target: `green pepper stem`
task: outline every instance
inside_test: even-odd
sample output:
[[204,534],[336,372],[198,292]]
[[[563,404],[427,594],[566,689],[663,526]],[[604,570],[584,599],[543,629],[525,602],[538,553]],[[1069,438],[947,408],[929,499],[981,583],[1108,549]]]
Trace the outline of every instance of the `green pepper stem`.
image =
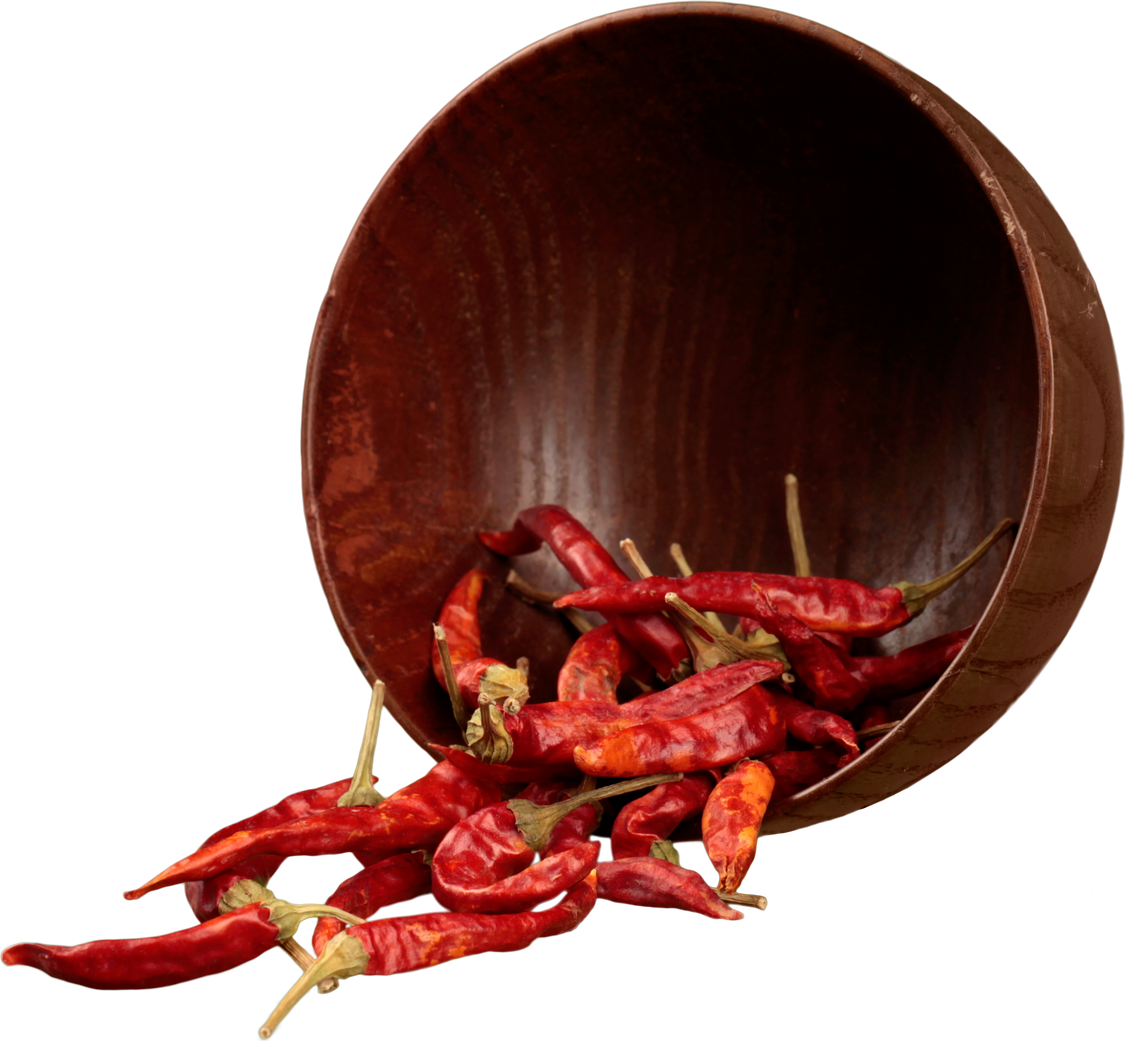
[[444,627],[434,623],[433,628],[435,641],[437,645],[446,683],[447,692],[450,699],[452,711],[459,730],[464,737],[470,714],[461,694],[454,670],[449,650]]
[[949,571],[927,582],[919,584],[908,582],[897,583],[893,588],[901,589],[904,606],[911,617],[921,612],[929,602],[952,585],[982,558],[990,548],[1012,529],[1017,527],[1017,522],[1007,518],[1000,523],[966,558]]
[[384,799],[372,785],[372,774],[375,750],[386,689],[384,683],[377,679],[373,685],[363,738],[355,770],[350,788],[338,800],[337,807],[360,806],[378,806]]
[[800,510],[798,479],[792,474],[787,474],[784,479],[785,487],[786,518],[794,561],[795,575],[799,577],[808,577],[812,575],[811,566],[805,539]]
[[339,979],[363,973],[371,957],[358,939],[344,932],[332,938],[325,946],[320,956],[283,997],[259,1031],[259,1037],[263,1039],[269,1038],[282,1020],[305,994],[322,980],[331,977]]
[[667,773],[629,779],[585,792],[581,792],[570,798],[557,803],[542,806],[525,799],[510,799],[508,805],[514,814],[517,825],[529,847],[538,852],[546,845],[555,826],[573,811],[593,802],[657,785],[682,779],[683,773]]

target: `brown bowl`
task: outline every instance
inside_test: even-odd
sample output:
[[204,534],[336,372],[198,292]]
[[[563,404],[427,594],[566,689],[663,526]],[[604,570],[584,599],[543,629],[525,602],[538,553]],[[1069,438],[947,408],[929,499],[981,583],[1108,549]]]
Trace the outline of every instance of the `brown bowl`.
[[[837,32],[778,11],[707,3],[640,8],[596,19],[551,36],[504,61],[463,92],[423,129],[376,188],[343,250],[313,336],[306,389],[303,438],[305,501],[316,561],[339,628],[365,674],[388,681],[390,710],[418,742],[457,740],[447,702],[429,672],[430,626],[447,591],[468,567],[485,567],[497,580],[482,609],[487,654],[532,657],[534,690],[547,699],[571,637],[558,617],[509,598],[500,590],[508,565],[475,542],[477,529],[507,527],[524,506],[563,503],[611,547],[628,535],[660,570],[668,542],[679,541],[695,569],[791,570],[782,499],[783,474],[798,474],[814,571],[879,585],[941,573],[1006,515],[1021,519],[1020,531],[910,625],[879,642],[887,651],[978,622],[959,658],[895,731],[833,777],[775,806],[766,830],[785,831],[839,816],[900,791],[951,759],[994,723],[1034,677],[1066,634],[1097,568],[1110,525],[1121,465],[1122,404],[1112,344],[1096,288],[1070,235],[1027,172],[973,116],[905,68]],[[546,550],[516,563],[532,583],[561,590],[574,587]]]

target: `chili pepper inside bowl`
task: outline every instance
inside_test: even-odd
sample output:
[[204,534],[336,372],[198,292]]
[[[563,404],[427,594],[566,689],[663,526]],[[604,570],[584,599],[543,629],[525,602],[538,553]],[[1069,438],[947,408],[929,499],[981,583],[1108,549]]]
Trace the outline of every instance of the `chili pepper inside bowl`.
[[[1021,528],[915,620],[867,649],[884,653],[977,623],[951,667],[896,728],[826,780],[774,805],[764,831],[785,831],[835,817],[893,795],[951,759],[988,728],[1027,686],[1068,631],[1098,565],[1111,520],[1121,464],[1122,405],[1111,339],[1094,283],[1070,235],[1027,172],[981,124],[935,87],[854,40],[790,14],[727,5],[681,4],[624,11],[575,26],[521,51],[472,84],[423,129],[379,184],[346,244],[315,329],[307,381],[303,438],[306,505],[316,561],[340,629],[365,673],[388,680],[388,707],[420,743],[459,741],[448,700],[430,673],[431,623],[455,581],[474,566],[493,577],[481,605],[484,653],[506,661],[530,657],[533,698],[547,698],[573,635],[558,617],[503,595],[504,562],[481,547],[476,531],[505,529],[528,504],[562,503],[606,544],[630,536],[655,570],[676,573],[666,546],[679,541],[694,569],[793,570],[782,500],[783,474],[797,473],[813,572],[879,586],[941,574],[1004,517],[1019,518]],[[520,561],[523,577],[548,590],[574,587],[544,551]]]

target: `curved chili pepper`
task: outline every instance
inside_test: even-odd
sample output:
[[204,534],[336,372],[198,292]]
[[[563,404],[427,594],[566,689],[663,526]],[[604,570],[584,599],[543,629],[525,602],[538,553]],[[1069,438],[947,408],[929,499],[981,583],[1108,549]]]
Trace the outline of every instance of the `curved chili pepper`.
[[824,779],[837,770],[839,758],[833,749],[812,749],[808,750],[787,750],[763,756],[761,762],[768,767],[776,780],[772,798],[776,800],[787,798]]
[[143,989],[167,986],[228,970],[255,958],[292,935],[305,918],[337,911],[318,905],[292,905],[276,899],[271,892],[249,883],[258,899],[184,930],[158,936],[133,939],[100,940],[69,947],[29,943],[17,944],[6,949],[2,956],[4,964],[34,966],[52,977],[96,989]]
[[847,668],[865,683],[867,690],[865,702],[888,701],[898,696],[932,683],[954,660],[973,632],[974,626],[970,626],[906,648],[894,654],[881,657],[841,657]]
[[554,908],[506,915],[494,915],[451,912],[426,914],[373,921],[347,929],[327,943],[319,959],[285,995],[258,1034],[267,1039],[296,1002],[323,979],[330,977],[343,978],[355,975],[386,975],[416,970],[472,954],[523,949],[539,937],[556,935],[574,929],[588,915],[596,900],[596,884],[593,875],[586,876]]
[[699,873],[664,859],[649,856],[616,859],[599,865],[597,871],[598,896],[612,901],[642,906],[683,909],[719,919],[738,920],[743,918],[743,914],[729,905],[710,887]]
[[377,806],[340,807],[316,812],[285,824],[236,833],[172,865],[143,886],[125,894],[126,899],[136,899],[153,890],[186,881],[213,877],[250,858],[265,853],[277,855],[319,855],[343,852],[358,852],[385,857],[400,852],[436,846],[449,828],[469,814],[503,797],[500,785],[467,776],[449,762],[437,763],[423,778],[393,794]]
[[651,670],[641,657],[623,640],[608,622],[581,635],[573,645],[559,673],[557,684],[557,697],[560,702],[583,700],[603,701],[612,704],[618,704],[617,689],[623,676],[628,675],[645,682],[651,677]]
[[702,771],[685,775],[680,781],[662,784],[629,803],[618,814],[611,830],[611,847],[614,860],[654,856],[670,859],[666,845],[668,838],[683,821],[701,812],[717,779],[711,772]]
[[621,706],[621,717],[631,720],[633,725],[694,715],[717,708],[741,694],[753,685],[767,682],[782,675],[784,667],[779,661],[771,660],[747,660],[719,666],[691,676],[672,686],[634,699]]
[[708,800],[702,815],[702,832],[705,849],[719,873],[719,890],[721,894],[735,892],[743,880],[755,856],[758,834],[774,789],[774,776],[766,765],[756,760],[747,760],[736,765],[716,786]]
[[463,746],[444,746],[432,743],[428,747],[439,753],[465,773],[476,778],[501,784],[521,784],[567,776],[574,777],[579,773],[572,761],[560,764],[530,765],[513,766],[506,763],[490,763],[480,759]]
[[860,754],[855,731],[851,723],[837,714],[813,707],[793,697],[776,693],[775,699],[789,735],[813,745],[822,745],[829,741],[837,745],[844,752],[836,764],[842,767]]
[[660,611],[668,593],[675,593],[694,608],[742,616],[753,616],[747,595],[756,583],[780,611],[798,618],[813,630],[869,637],[881,636],[906,623],[975,564],[1000,538],[1015,526],[1013,521],[1005,520],[964,560],[942,576],[922,584],[905,582],[875,590],[852,580],[733,572],[699,572],[688,578],[654,577],[631,583],[608,583],[571,593],[554,602],[556,607],[622,613]]
[[[478,532],[478,538],[490,550],[506,556],[520,555],[533,552],[545,541],[575,581],[584,587],[612,583],[629,583],[628,577],[586,527],[562,507],[555,505],[540,505],[521,511],[509,532]],[[665,679],[673,675],[688,657],[687,646],[674,625],[659,613],[664,608],[662,603],[654,610],[622,617],[602,611],[607,622]]]
[[[454,912],[518,913],[559,895],[589,873],[597,861],[600,845],[596,842],[585,842],[534,863],[535,851],[518,828],[515,814],[509,803],[499,803],[481,809],[452,827],[435,851],[432,863],[432,890],[439,903]],[[521,798],[540,806],[553,803],[566,792],[567,782],[537,783],[522,793]]]
[[[345,911],[362,919],[368,918],[381,908],[426,894],[431,889],[431,873],[424,854],[418,850],[388,858],[366,867],[342,883],[326,901],[326,905]],[[326,916],[318,919],[311,945],[318,956],[327,942],[346,927],[341,919]]]
[[635,776],[660,770],[697,771],[730,764],[747,756],[763,754],[779,748],[785,740],[785,727],[771,694],[758,684],[714,710],[683,718],[643,724],[622,730],[588,746],[575,746],[574,761],[583,772],[597,776]]

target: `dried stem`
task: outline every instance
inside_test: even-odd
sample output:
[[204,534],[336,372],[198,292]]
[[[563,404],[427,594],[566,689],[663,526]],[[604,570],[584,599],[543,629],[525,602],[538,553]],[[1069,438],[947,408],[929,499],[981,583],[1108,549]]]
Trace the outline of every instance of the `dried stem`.
[[745,894],[737,892],[725,892],[716,888],[715,890],[721,899],[726,903],[754,907],[760,910],[765,910],[767,906],[767,899],[762,895]]
[[902,721],[898,720],[892,722],[881,724],[877,724],[856,732],[856,740],[861,740],[888,733],[897,728]]
[[263,1039],[269,1038],[282,1020],[292,1009],[300,998],[321,981],[330,977],[339,979],[363,973],[369,961],[370,957],[359,940],[345,932],[332,938],[325,946],[320,956],[284,996],[259,1031],[259,1037]]
[[[682,576],[686,578],[691,577],[694,573],[687,560],[679,543],[672,543],[670,547],[670,553]],[[712,611],[708,611],[703,613],[716,628],[724,628],[718,614]]]
[[[512,569],[506,579],[506,588],[519,598],[534,606],[552,606],[555,600],[559,599],[563,594],[553,594],[533,586]],[[566,607],[561,612],[580,633],[584,633],[593,628],[593,624],[576,608]]]
[[642,579],[652,577],[653,573],[644,560],[632,539],[627,538],[620,541],[620,546],[634,568]]
[[772,659],[781,661],[788,667],[789,662],[776,638],[770,637],[770,643],[762,641],[757,645],[750,640],[740,640],[732,636],[720,627],[714,627],[704,615],[689,605],[676,594],[670,592],[665,597],[666,603],[686,619],[706,632],[715,640],[716,644],[730,651],[735,659],[743,660],[752,659]]
[[794,561],[795,575],[799,577],[808,577],[812,574],[800,512],[798,480],[794,474],[786,474],[785,479],[785,495],[787,523]]
[[438,648],[444,675],[454,717],[460,732],[464,737],[470,714],[469,708],[465,703],[458,684],[450,655],[444,627],[434,623],[434,637]]
[[337,803],[338,807],[357,806],[376,806],[382,802],[383,798],[373,786],[372,777],[375,750],[386,691],[384,683],[377,679],[373,685],[363,737],[351,786],[340,798]]

